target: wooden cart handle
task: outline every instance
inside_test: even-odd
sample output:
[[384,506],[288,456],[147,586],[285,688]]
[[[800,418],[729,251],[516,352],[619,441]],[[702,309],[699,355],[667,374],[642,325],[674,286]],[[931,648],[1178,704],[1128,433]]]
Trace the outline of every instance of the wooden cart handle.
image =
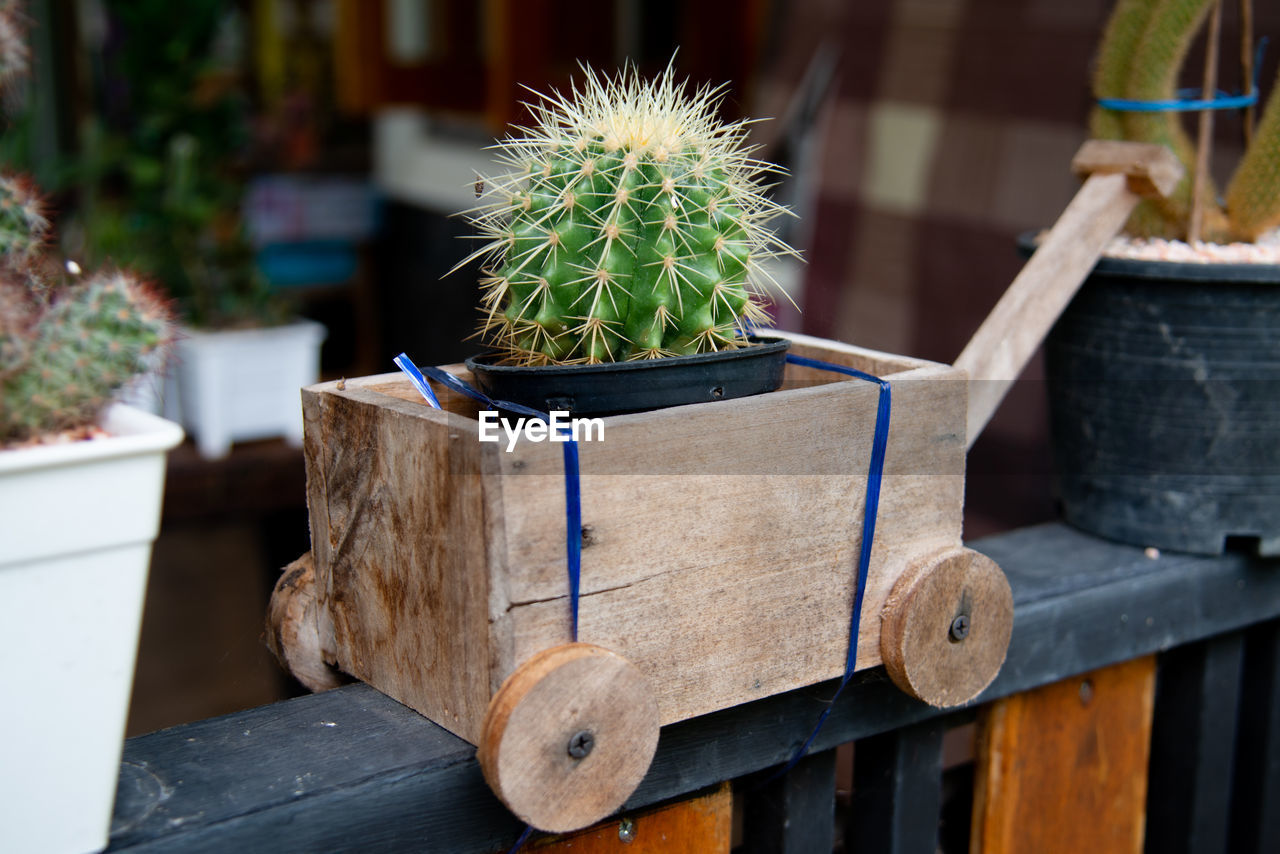
[[1087,177],[1084,184],[954,363],[967,372],[970,380],[967,419],[967,447],[971,447],[1038,346],[1094,266],[1109,240],[1120,230],[1141,197],[1168,196],[1181,180],[1184,169],[1174,154],[1165,147],[1152,144],[1091,140],[1083,145],[1071,162],[1074,173]]

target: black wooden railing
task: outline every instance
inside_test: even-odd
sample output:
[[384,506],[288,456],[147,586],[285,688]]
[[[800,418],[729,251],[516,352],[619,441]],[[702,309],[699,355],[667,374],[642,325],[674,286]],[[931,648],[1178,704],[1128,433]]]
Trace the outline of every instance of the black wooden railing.
[[[942,713],[904,696],[879,668],[859,675],[842,695],[809,756],[783,777],[759,786],[764,770],[784,762],[806,736],[836,683],[820,684],[664,727],[652,769],[624,809],[639,809],[732,779],[746,804],[742,848],[749,851],[828,852],[843,834],[847,851],[935,852],[943,799],[942,733],[973,720],[977,704],[1150,653],[1161,653],[1151,751],[1146,850],[1165,852],[1280,852],[1280,563],[1236,553],[1212,559],[1165,553],[1158,558],[1051,523],[970,544],[997,560],[1010,579],[1016,605],[1012,642],[1001,674],[974,706]],[[110,851],[407,851],[486,852],[506,850],[523,828],[487,790],[471,746],[364,684],[354,685],[127,740]],[[842,833],[836,832],[836,746],[856,740],[853,801]],[[945,850],[963,850],[964,841],[947,836]]]

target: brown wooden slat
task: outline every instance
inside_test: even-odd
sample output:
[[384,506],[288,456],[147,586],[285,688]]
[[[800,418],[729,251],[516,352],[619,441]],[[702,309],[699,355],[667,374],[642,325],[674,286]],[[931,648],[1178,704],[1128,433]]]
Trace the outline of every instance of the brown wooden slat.
[[530,844],[527,850],[545,854],[568,852],[579,854],[667,854],[682,852],[690,854],[713,854],[729,852],[731,839],[732,799],[730,784],[723,783],[708,793],[659,808],[608,821],[582,831]]
[[1147,773],[1155,684],[1155,656],[1148,656],[1075,677],[997,701],[983,711],[979,728],[971,851],[975,854],[1014,854],[1034,851],[1142,852],[1144,838]]

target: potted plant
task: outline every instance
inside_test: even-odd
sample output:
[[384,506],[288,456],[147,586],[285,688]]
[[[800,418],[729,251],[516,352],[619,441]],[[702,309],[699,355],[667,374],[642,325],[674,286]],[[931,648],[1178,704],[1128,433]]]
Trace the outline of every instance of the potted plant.
[[[683,406],[585,398],[572,383],[618,368],[602,385],[609,394],[641,385],[641,371],[755,349],[745,340],[760,309],[751,286],[759,256],[788,251],[764,226],[776,207],[763,198],[753,175],[765,169],[740,148],[743,125],[720,126],[712,117],[715,94],[703,89],[685,104],[670,69],[653,84],[628,71],[608,80],[587,71],[584,87],[534,107],[535,128],[502,143],[510,174],[483,184],[497,198],[473,215],[485,239],[484,334],[499,348],[496,356],[426,372],[440,383],[438,394],[414,371],[320,384],[303,391],[312,555],[283,576],[272,602],[272,635],[289,663],[304,663],[309,681],[328,664],[365,681],[476,745],[483,774],[498,797],[531,826],[558,832],[584,826],[618,809],[644,776],[661,726],[885,662],[898,685],[926,701],[949,706],[975,697],[999,670],[1012,626],[1012,593],[996,564],[960,546],[969,386],[964,369],[794,335],[781,389],[731,400],[728,381],[702,379]],[[574,419],[572,443],[544,423],[497,447],[489,416],[506,402],[539,410],[628,411],[615,417]],[[518,376],[504,387],[490,377],[495,359]],[[558,372],[535,392],[540,370]],[[457,381],[484,384],[489,399]]]
[[158,531],[166,452],[183,439],[180,427],[148,413],[111,402],[132,378],[151,367],[173,341],[174,321],[168,302],[132,275],[111,270],[83,276],[64,272],[44,252],[49,223],[28,181],[0,175],[0,525],[0,668],[13,689],[0,708],[0,824],[7,849],[75,853],[106,847],[130,694],[152,540]]
[[[1131,240],[1121,247],[1130,257],[1103,257],[1045,343],[1057,479],[1065,519],[1091,532],[1140,545],[1208,553],[1221,552],[1230,537],[1250,538],[1263,554],[1280,553],[1280,278],[1274,231],[1280,220],[1280,85],[1275,87],[1220,205],[1206,173],[1209,120],[1203,117],[1199,143],[1192,143],[1176,111],[1176,82],[1193,37],[1209,23],[1208,69],[1215,69],[1217,14],[1215,0],[1168,3],[1120,0],[1102,39],[1093,86],[1100,103],[1091,124],[1095,137],[1167,144],[1184,161],[1188,176],[1168,201],[1142,203],[1127,225]],[[1215,90],[1211,72],[1204,91]]]
[[76,175],[83,193],[79,250],[89,259],[127,264],[161,281],[177,302],[186,324],[176,343],[172,371],[165,385],[164,412],[187,427],[205,457],[223,457],[236,440],[284,436],[300,446],[302,429],[298,390],[318,378],[323,325],[294,317],[290,306],[266,284],[241,216],[252,135],[236,49],[238,17],[221,0],[196,0],[177,15],[161,0],[105,3],[111,36],[103,45],[101,90],[102,116],[87,123]]
[[467,362],[480,384],[494,397],[536,407],[605,414],[772,391],[781,382],[786,341],[755,339],[750,333],[764,318],[762,261],[779,252],[795,254],[765,226],[781,208],[766,197],[758,177],[774,168],[753,159],[744,144],[747,124],[718,121],[719,92],[705,87],[688,98],[670,68],[650,83],[632,69],[609,80],[586,68],[584,84],[566,96],[555,94],[533,107],[534,126],[499,142],[507,174],[478,183],[488,199],[471,217],[486,243],[463,263],[484,258],[482,335],[496,352]]

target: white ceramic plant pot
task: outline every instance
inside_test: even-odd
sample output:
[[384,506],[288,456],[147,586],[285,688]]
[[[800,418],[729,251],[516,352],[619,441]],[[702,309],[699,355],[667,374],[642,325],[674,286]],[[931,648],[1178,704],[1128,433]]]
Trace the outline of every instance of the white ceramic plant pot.
[[0,452],[0,669],[7,687],[0,705],[0,851],[69,854],[99,850],[107,844],[132,681],[152,542],[158,532],[166,451],[182,441],[178,425],[119,404],[109,411],[102,425],[110,435],[104,438]]
[[301,320],[278,327],[215,331],[185,330],[177,344],[175,365],[165,397],[165,415],[180,422],[194,438],[201,455],[212,460],[226,455],[235,441],[280,437],[299,447],[302,441],[301,388],[315,383],[319,376],[320,347],[327,333],[323,324]]

